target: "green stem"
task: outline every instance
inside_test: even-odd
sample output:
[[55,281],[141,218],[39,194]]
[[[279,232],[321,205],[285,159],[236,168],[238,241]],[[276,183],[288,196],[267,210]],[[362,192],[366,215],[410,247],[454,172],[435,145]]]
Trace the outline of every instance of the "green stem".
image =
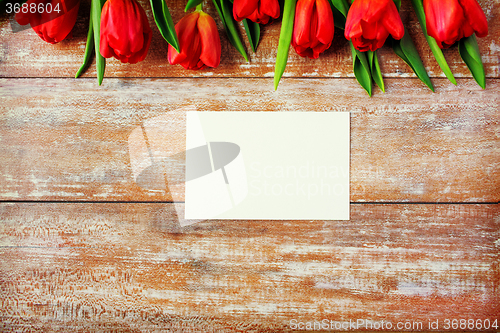
[[198,11],[203,11],[203,4],[201,3],[197,5],[195,10]]
[[435,57],[435,58],[443,72],[450,81],[455,85],[457,84],[452,72],[448,65],[444,56],[435,39],[427,34],[426,21],[425,12],[423,6],[422,0],[411,0],[413,6],[418,19],[425,37],[426,37],[429,46]]
[[221,0],[221,10],[224,17],[225,25],[227,29],[228,36],[232,45],[237,49],[248,63],[249,59],[242,42],[239,36],[238,31],[235,20],[234,21],[232,7],[229,0]]
[[157,26],[161,34],[166,41],[179,53],[180,53],[178,38],[175,30],[175,26],[172,19],[170,12],[166,3],[164,0],[150,0],[151,7],[154,19]]
[[84,71],[90,62],[94,49],[93,28],[92,16],[90,16],[89,23],[89,27],[87,36],[87,40],[85,50],[83,63],[77,72],[74,78],[78,78]]
[[296,0],[285,0],[282,23],[279,40],[275,71],[274,82],[274,87],[276,91],[284,71],[286,66],[292,37],[296,4]]
[[104,1],[98,0],[91,0],[91,11],[93,27],[96,58],[96,69],[98,81],[98,84],[101,85],[103,80],[105,69],[105,59],[100,53],[100,32],[101,12]]

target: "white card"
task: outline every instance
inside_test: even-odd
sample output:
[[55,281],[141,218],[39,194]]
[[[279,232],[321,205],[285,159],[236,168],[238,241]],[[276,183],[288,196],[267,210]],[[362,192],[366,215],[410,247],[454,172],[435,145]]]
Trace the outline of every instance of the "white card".
[[349,162],[350,134],[349,113],[345,112],[204,112],[188,111],[186,121],[186,159],[185,220],[220,219],[297,220],[349,220]]

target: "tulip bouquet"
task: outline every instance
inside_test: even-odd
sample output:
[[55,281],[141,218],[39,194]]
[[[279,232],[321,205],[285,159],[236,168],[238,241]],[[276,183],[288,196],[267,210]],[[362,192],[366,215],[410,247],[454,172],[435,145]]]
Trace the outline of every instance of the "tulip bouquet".
[[[344,36],[350,43],[353,59],[353,71],[358,81],[371,97],[372,94],[372,80],[385,92],[382,75],[376,52],[386,41],[390,35],[393,41],[395,51],[414,71],[420,79],[432,89],[432,84],[429,78],[411,38],[406,33],[399,14],[400,0],[356,0],[351,5],[345,0],[285,0],[285,6],[278,50],[277,63],[275,75],[275,90],[278,85],[286,65],[290,41],[295,50],[299,55],[314,58],[329,47],[333,38],[334,27],[344,30]],[[303,50],[308,47],[312,50],[307,53]]]
[[[384,92],[384,84],[377,57],[376,50],[383,46],[389,36],[394,52],[407,63],[421,81],[434,91],[432,83],[410,36],[405,30],[399,14],[402,0],[354,0],[351,6],[346,0],[285,0],[275,73],[274,84],[276,90],[286,66],[290,43],[298,55],[316,58],[332,44],[334,26],[344,30],[344,37],[349,40],[353,57],[353,71],[358,81],[371,97],[373,80]],[[440,49],[446,48],[458,41],[460,54],[480,86],[485,88],[485,74],[474,33],[483,38],[488,33],[486,18],[476,0],[422,0],[411,0],[432,51],[447,77],[455,84],[457,84]]]
[[[83,63],[76,76],[80,75],[89,63],[94,49],[96,50],[96,62],[99,85],[102,83],[105,67],[105,58],[114,57],[125,63],[136,63],[145,59],[150,43],[152,35],[145,12],[135,0],[99,0],[92,0],[89,29],[85,54]],[[186,12],[194,8],[195,10],[187,14],[174,26],[167,4],[164,0],[150,0],[153,14],[156,24],[161,34],[168,43],[168,60],[171,65],[179,64],[187,69],[195,70],[219,66],[221,55],[221,46],[219,34],[214,19],[202,10],[202,0],[189,0],[185,8]],[[258,23],[265,24],[272,18],[276,18],[280,15],[278,0],[264,0],[276,2],[272,10],[257,6],[249,11],[249,7],[236,0],[234,4],[228,0],[212,0],[215,6],[231,42],[248,62],[248,57],[242,42],[237,31],[236,20],[243,22],[252,48],[255,52],[260,36],[260,27]],[[253,21],[247,21],[246,17]]]
[[[373,82],[385,92],[383,78],[376,52],[387,42],[391,44],[394,51],[433,92],[434,88],[411,38],[405,29],[399,14],[402,0],[354,0],[351,5],[347,0],[282,0],[282,11],[279,0],[212,0],[230,42],[248,62],[248,56],[239,34],[238,22],[242,22],[251,49],[256,52],[260,37],[261,26],[282,16],[274,79],[275,91],[286,68],[290,45],[299,56],[315,59],[332,45],[335,29],[343,30],[343,35],[349,42],[352,54],[354,76],[371,97]],[[91,0],[89,27],[83,63],[75,77],[80,76],[90,62],[95,50],[98,81],[101,85],[104,75],[106,58],[114,57],[124,63],[136,63],[145,59],[151,43],[152,33],[145,11],[136,0]],[[487,18],[476,0],[411,0],[426,39],[440,67],[452,83],[456,82],[441,50],[458,42],[459,53],[480,86],[485,88],[485,74],[475,35],[482,38],[488,34]],[[196,70],[220,65],[221,43],[215,20],[202,10],[202,0],[188,0],[185,9],[186,15],[174,26],[166,0],[150,0],[153,16],[159,31],[169,45],[167,58],[170,64],[179,64],[187,69]],[[80,0],[29,0],[18,8],[16,19],[22,25],[29,23],[37,34],[46,42],[56,43],[70,36],[77,17]]]
[[441,49],[449,47],[458,41],[459,53],[471,72],[477,83],[484,89],[486,84],[484,69],[475,34],[479,37],[485,37],[488,33],[488,26],[486,17],[476,0],[411,0],[424,34],[436,60],[446,76],[452,83],[456,85],[456,81],[443,55]]
[[[136,0],[91,0],[91,6],[88,35],[83,64],[77,72],[76,77],[80,76],[90,62],[92,54],[95,49],[97,74],[99,85],[101,85],[104,76],[105,66],[105,58],[113,57],[124,63],[136,63],[145,59],[152,39],[152,32],[145,11]],[[154,18],[160,32],[164,38],[175,50],[179,51],[179,42],[170,13],[164,0],[151,0],[151,6]]]

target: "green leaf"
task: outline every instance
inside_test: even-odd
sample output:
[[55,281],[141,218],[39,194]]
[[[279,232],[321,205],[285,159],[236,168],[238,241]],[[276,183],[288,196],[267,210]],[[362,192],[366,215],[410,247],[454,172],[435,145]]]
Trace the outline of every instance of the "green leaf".
[[236,22],[232,14],[232,4],[227,0],[212,0],[224,26],[227,35],[230,42],[236,49],[244,58],[248,63],[249,59],[244,46],[241,40],[236,26]]
[[276,62],[275,68],[274,83],[274,89],[277,90],[278,85],[286,67],[292,37],[296,4],[296,0],[285,0],[283,11],[283,16],[279,40]]
[[330,0],[331,3],[336,10],[345,18],[347,17],[347,15],[349,8],[349,4],[345,1],[347,0]]
[[385,89],[383,79],[378,60],[376,51],[368,51],[367,53],[369,61],[371,73],[372,77],[374,81],[384,93]]
[[165,0],[150,0],[153,16],[157,26],[160,32],[163,37],[176,51],[180,53],[178,38],[175,30],[175,26],[172,19],[170,12]]
[[467,50],[468,53],[473,57],[476,62],[482,63],[481,55],[479,49],[479,48],[475,34],[474,34],[469,37],[465,38],[464,38],[460,40],[464,45]]
[[392,46],[395,53],[411,67],[412,66],[402,49],[400,41],[396,40],[393,40]]
[[457,84],[452,72],[448,65],[444,56],[435,39],[427,34],[425,14],[422,2],[422,0],[411,0],[412,3],[423,32],[427,40],[429,46],[434,55],[435,58],[443,72],[450,81],[455,85]]
[[197,6],[202,3],[203,0],[188,0],[188,1],[184,10],[186,12],[191,9],[196,7]]
[[223,15],[221,3],[218,1],[222,1],[220,0],[213,0],[213,2],[221,20],[223,24],[226,31],[227,31],[227,27],[224,19],[224,15]]
[[353,58],[353,70],[357,80],[360,84],[363,87],[370,97],[372,96],[372,79],[369,64],[365,54],[355,49],[352,43],[353,42],[349,42]]
[[401,0],[394,0],[394,2],[399,12],[401,5]]
[[221,0],[222,10],[224,17],[225,22],[228,29],[226,32],[228,32],[228,36],[231,43],[238,51],[244,58],[248,63],[249,59],[244,46],[239,35],[236,25],[236,22],[233,15],[232,3],[228,0]]
[[430,90],[434,92],[434,88],[425,68],[410,35],[405,31],[404,37],[400,40],[393,40],[392,46],[395,53],[408,64],[420,80],[428,86]]
[[346,19],[342,12],[341,12],[335,7],[331,1],[330,2],[330,7],[331,7],[334,19],[334,25],[335,27],[343,30],[345,29]]
[[94,38],[94,44],[96,55],[96,69],[98,81],[98,84],[101,85],[103,80],[105,69],[105,64],[106,62],[104,57],[100,53],[99,47],[100,45],[100,34],[101,12],[104,0],[91,0],[91,14],[93,26]]
[[486,83],[485,73],[479,50],[476,38],[474,34],[469,37],[461,39],[459,42],[459,52],[463,60],[466,64],[478,85],[485,89]]
[[255,54],[260,38],[260,26],[259,24],[247,19],[243,19],[243,23],[247,36],[248,40],[253,51]]
[[77,72],[74,78],[78,78],[83,72],[89,64],[94,50],[93,28],[93,23],[92,16],[91,14],[89,21],[89,27],[87,37],[87,39],[83,62],[81,66]]
[[343,0],[330,0],[330,4],[332,11],[334,19],[334,23],[335,27],[336,27],[343,30],[345,29],[346,19],[347,14],[349,7],[347,3]]

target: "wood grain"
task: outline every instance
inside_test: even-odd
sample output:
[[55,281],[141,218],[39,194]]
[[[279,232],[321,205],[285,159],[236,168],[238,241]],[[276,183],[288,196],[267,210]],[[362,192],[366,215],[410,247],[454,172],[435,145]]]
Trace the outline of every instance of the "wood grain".
[[[148,0],[141,0],[140,2],[145,9],[154,33],[149,53],[145,61],[135,65],[123,64],[115,59],[108,59],[106,66],[106,77],[273,77],[280,25],[279,20],[264,27],[262,31],[262,39],[256,54],[250,53],[250,63],[246,62],[229,43],[210,0],[205,5],[206,9],[218,22],[222,45],[222,55],[221,64],[218,68],[199,71],[188,71],[179,66],[169,66],[167,59],[167,44],[161,36],[155,25]],[[45,43],[30,28],[13,34],[8,17],[4,15],[0,22],[0,77],[73,77],[82,63],[87,34],[90,0],[83,0],[77,23],[73,31],[73,38],[54,45]],[[292,49],[284,77],[353,77],[351,52],[341,30],[337,29],[332,46],[317,60],[300,58]],[[478,40],[487,77],[492,78],[500,78],[500,45],[498,41],[500,34],[500,0],[479,0],[488,19],[489,27],[489,36]],[[426,68],[431,77],[444,77],[425,41],[409,0],[403,0],[401,15],[404,24],[414,40]],[[388,45],[379,51],[381,67],[385,77],[415,77],[410,68],[392,52]],[[459,56],[457,46],[443,51],[456,77],[472,77]],[[168,3],[176,23],[184,14],[185,1],[175,0]],[[93,63],[84,75],[86,77],[95,77],[95,66]]]
[[[292,50],[284,79],[275,93],[272,82],[280,22],[265,27],[258,51],[247,64],[229,44],[218,21],[223,53],[220,68],[192,72],[167,63],[167,46],[154,25],[148,1],[141,0],[155,34],[146,61],[131,66],[110,58],[103,86],[97,87],[93,63],[81,79],[72,79],[82,60],[87,30],[90,0],[83,0],[72,38],[53,46],[42,42],[31,29],[13,33],[7,16],[0,17],[0,332],[291,332],[291,320],[310,322],[326,320],[341,324],[357,319],[412,324],[413,331],[429,331],[429,322],[439,320],[441,332],[446,319],[500,320],[500,204],[500,138],[500,0],[478,0],[489,21],[489,36],[478,41],[488,79],[486,91],[479,88],[460,59],[456,47],[443,51],[459,82],[455,87],[444,78],[425,42],[408,0],[402,0],[402,20],[412,35],[437,91],[432,94],[386,46],[378,52],[388,92],[376,91],[370,99],[353,78],[349,47],[338,29],[332,47],[316,61],[300,58]],[[179,227],[169,192],[143,190],[134,183],[127,145],[129,134],[146,120],[189,105],[203,111],[326,112],[351,111],[350,221],[206,221],[186,227]],[[183,16],[184,1],[168,0],[175,22]],[[204,8],[217,17],[209,0]],[[175,137],[165,144],[175,143],[181,138]],[[395,327],[384,331],[404,331]]]
[[287,111],[324,112],[351,111],[351,201],[430,202],[491,202],[500,200],[500,180],[498,135],[499,131],[498,107],[500,100],[498,80],[488,80],[488,90],[482,90],[471,80],[460,80],[458,88],[450,85],[444,80],[436,80],[438,93],[431,93],[417,80],[387,80],[387,94],[377,93],[374,98],[367,97],[354,79],[285,79],[278,92],[271,92],[271,79],[177,79],[173,80],[109,79],[100,89],[92,79],[1,79],[0,133],[2,162],[0,166],[0,196],[2,200],[78,200],[117,201],[139,200],[170,201],[170,194],[141,190],[132,179],[128,149],[128,135],[144,121],[178,108],[191,105],[202,111]]
[[397,322],[415,321],[428,326],[428,321],[458,318],[500,319],[498,290],[500,285],[499,247],[500,225],[498,205],[351,205],[351,221],[208,221],[181,229],[177,224],[171,204],[117,204],[10,203],[0,205],[0,274],[2,303],[0,314],[3,330],[62,331],[74,330],[103,331],[107,330],[150,331],[190,329],[196,331],[252,331],[259,332],[282,331],[290,328],[290,320],[309,321],[326,319],[341,322],[360,319]]

